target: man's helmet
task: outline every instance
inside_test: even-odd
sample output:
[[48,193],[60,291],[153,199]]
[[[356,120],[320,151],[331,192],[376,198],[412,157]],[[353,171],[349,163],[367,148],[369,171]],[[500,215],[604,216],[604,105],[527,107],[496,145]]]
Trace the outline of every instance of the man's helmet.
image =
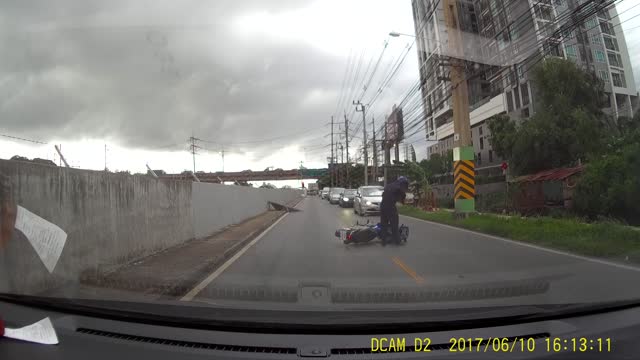
[[408,188],[409,186],[409,180],[404,176],[400,176],[397,180],[397,182],[403,186],[404,188]]

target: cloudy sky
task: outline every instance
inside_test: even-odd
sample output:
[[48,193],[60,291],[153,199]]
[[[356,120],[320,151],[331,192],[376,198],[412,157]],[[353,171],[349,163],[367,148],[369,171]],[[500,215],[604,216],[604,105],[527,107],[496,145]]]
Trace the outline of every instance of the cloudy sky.
[[[341,124],[334,129],[342,132],[343,112],[358,118],[351,105],[338,99],[369,101],[395,63],[408,51],[408,56],[370,110],[379,122],[418,80],[417,56],[410,37],[388,38],[390,30],[413,34],[411,0],[254,0],[110,1],[92,0],[47,2],[27,0],[4,0],[0,7],[0,134],[41,141],[44,145],[0,136],[0,159],[19,155],[57,160],[53,144],[61,144],[63,153],[72,166],[102,170],[106,164],[109,169],[145,172],[145,164],[174,173],[193,167],[188,147],[189,136],[202,139],[196,161],[197,170],[222,171],[222,148],[225,152],[224,170],[231,171],[269,167],[294,168],[302,163],[308,167],[322,167],[329,153],[330,118],[335,114]],[[624,22],[630,53],[640,55],[640,18]],[[629,9],[634,1],[626,0],[618,7],[623,21],[640,13],[640,8]],[[378,57],[382,61],[362,97],[365,74],[371,74]],[[426,154],[425,143],[419,133],[413,139],[419,156]],[[361,143],[361,137],[352,138],[352,155]],[[353,88],[343,86],[345,78],[355,79]],[[633,55],[632,63],[640,65],[639,55]],[[636,66],[635,77],[640,80],[640,67]]]

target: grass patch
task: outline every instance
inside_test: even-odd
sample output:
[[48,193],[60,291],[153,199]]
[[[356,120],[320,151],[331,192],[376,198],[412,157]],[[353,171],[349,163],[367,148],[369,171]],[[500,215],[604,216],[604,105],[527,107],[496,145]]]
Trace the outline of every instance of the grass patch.
[[508,217],[492,214],[474,214],[465,219],[455,219],[452,212],[443,211],[433,212],[428,212],[409,206],[399,207],[399,212],[404,215],[416,218],[445,224],[524,242],[593,257],[624,259],[640,264],[640,230],[613,222],[589,223],[582,222],[576,219],[562,219],[547,217],[533,217],[523,218],[518,216]]

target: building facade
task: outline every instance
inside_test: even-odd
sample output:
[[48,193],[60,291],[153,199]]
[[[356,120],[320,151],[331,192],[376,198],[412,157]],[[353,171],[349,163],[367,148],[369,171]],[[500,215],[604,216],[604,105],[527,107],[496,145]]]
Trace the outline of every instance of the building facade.
[[633,116],[638,102],[637,91],[625,38],[615,6],[590,17],[571,32],[563,31],[562,27],[571,16],[586,10],[585,0],[458,0],[458,17],[464,54],[452,53],[449,47],[449,31],[445,26],[443,0],[412,0],[425,120],[426,137],[429,142],[427,154],[445,154],[453,148],[453,122],[446,59],[450,56],[464,59],[467,71],[472,139],[476,155],[477,169],[494,168],[502,162],[493,151],[489,142],[490,134],[486,120],[497,114],[507,114],[517,121],[527,120],[535,111],[535,85],[530,79],[528,71],[544,57],[553,56],[565,58],[574,61],[582,68],[593,72],[604,81],[606,93],[609,97],[609,106],[603,111],[616,117]]

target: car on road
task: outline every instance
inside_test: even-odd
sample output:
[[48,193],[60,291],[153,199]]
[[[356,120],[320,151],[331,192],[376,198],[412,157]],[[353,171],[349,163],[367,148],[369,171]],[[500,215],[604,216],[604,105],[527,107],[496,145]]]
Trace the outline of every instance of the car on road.
[[340,195],[339,202],[340,207],[353,207],[354,201],[357,191],[357,189],[345,189],[343,193]]
[[384,188],[381,186],[364,186],[357,189],[356,195],[354,199],[354,212],[360,215],[365,216],[372,213],[379,213],[380,209],[380,204],[382,200],[382,196]]
[[323,188],[319,193],[320,198],[323,199],[327,199],[329,192],[330,189],[328,188]]
[[335,188],[331,188],[330,193],[329,191],[328,199],[331,204],[338,204],[340,199],[341,194],[343,193],[345,189],[336,187]]
[[307,194],[311,196],[312,195],[317,195],[318,191],[319,192],[317,183],[309,183],[308,185]]

